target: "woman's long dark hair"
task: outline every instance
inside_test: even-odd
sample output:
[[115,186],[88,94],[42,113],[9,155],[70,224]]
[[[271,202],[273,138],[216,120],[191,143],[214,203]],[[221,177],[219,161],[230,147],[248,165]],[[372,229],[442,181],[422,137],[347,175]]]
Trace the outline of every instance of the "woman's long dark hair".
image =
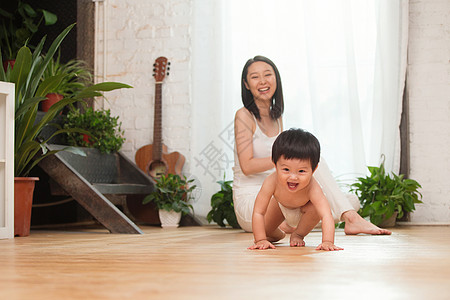
[[275,64],[271,60],[266,57],[262,56],[256,56],[247,61],[243,69],[242,75],[241,88],[242,101],[245,107],[259,120],[261,119],[259,110],[257,106],[254,101],[251,91],[246,88],[245,84],[247,81],[248,68],[255,62],[261,61],[271,65],[274,70],[276,78],[277,88],[274,94],[271,105],[270,110],[270,115],[273,120],[277,120],[282,114],[284,110],[284,103],[282,89],[282,85],[280,75],[278,70]]

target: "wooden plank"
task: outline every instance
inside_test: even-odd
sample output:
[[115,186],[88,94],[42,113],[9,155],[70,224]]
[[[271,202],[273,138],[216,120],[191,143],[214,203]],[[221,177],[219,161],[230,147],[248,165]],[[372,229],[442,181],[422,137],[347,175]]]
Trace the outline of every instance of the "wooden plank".
[[40,162],[39,166],[56,182],[67,192],[96,219],[112,233],[142,234],[143,232],[124,214],[104,196],[99,192],[75,170],[61,159],[57,153],[48,157]]

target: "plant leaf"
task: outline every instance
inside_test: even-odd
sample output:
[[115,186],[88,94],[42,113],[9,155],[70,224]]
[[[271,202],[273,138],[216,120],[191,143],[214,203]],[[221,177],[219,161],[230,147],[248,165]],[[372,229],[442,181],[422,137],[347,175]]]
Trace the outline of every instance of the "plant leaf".
[[16,101],[15,105],[16,109],[18,108],[23,101],[22,98],[24,92],[22,90],[26,88],[27,84],[27,79],[31,68],[32,56],[31,52],[29,48],[24,46],[19,51],[17,55],[16,60],[14,67],[11,72],[10,82],[16,83],[16,91],[15,89],[16,97]]
[[44,16],[45,24],[46,25],[52,25],[56,23],[57,21],[57,16],[54,14],[46,10],[42,10],[43,16]]
[[103,96],[101,92],[111,91],[117,89],[128,88],[132,88],[132,87],[126,84],[117,82],[103,82],[87,87],[78,93],[76,95],[77,98],[90,98],[99,96]]

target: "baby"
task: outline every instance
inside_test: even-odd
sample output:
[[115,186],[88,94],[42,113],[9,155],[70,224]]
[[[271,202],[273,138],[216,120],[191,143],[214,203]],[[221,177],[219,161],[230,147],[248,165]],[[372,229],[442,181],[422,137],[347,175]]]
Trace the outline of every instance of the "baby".
[[313,178],[313,174],[317,167],[320,157],[320,144],[316,137],[310,133],[300,129],[291,129],[281,133],[274,142],[272,149],[272,160],[277,170],[266,178],[256,199],[252,217],[252,226],[255,242],[249,249],[261,249],[276,248],[272,243],[284,238],[285,233],[278,228],[285,219],[287,224],[295,228],[290,237],[290,247],[296,247],[305,246],[304,237],[322,220],[322,243],[315,249],[331,251],[344,249],[334,245],[335,225],[328,202],[317,181]]

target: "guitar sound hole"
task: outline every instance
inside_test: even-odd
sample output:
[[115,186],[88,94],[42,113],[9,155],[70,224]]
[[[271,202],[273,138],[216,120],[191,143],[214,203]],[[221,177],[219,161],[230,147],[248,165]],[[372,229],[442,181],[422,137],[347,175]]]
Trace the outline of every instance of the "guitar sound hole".
[[156,178],[158,178],[166,174],[168,169],[166,164],[162,161],[152,161],[149,166],[148,169],[148,173],[151,177]]

